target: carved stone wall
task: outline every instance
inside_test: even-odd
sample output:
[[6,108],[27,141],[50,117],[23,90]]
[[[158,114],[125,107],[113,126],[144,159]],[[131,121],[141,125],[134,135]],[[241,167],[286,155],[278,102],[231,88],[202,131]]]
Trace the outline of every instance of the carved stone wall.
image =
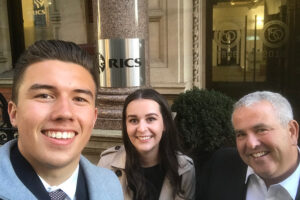
[[178,94],[183,91],[192,87],[192,76],[193,64],[192,47],[193,43],[192,38],[193,37],[192,30],[192,17],[193,11],[192,4],[193,4],[192,0],[148,0],[149,12],[149,38],[150,60],[150,85],[163,94]]
[[122,145],[121,132],[122,131],[113,130],[104,132],[99,130],[94,129],[93,132],[88,144],[87,145],[84,149],[82,154],[92,162],[92,163],[97,164],[100,158],[100,156],[101,152],[109,148],[110,147],[117,145]]
[[206,4],[205,6],[206,0],[193,0],[193,86],[195,86],[200,88],[204,88],[205,86],[205,47],[206,43],[205,34],[205,26],[206,16],[205,18],[206,12]]

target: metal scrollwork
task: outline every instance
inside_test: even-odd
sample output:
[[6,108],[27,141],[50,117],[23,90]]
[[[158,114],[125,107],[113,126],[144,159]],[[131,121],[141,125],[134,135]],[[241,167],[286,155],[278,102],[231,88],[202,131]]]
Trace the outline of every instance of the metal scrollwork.
[[199,46],[199,36],[200,38],[199,23],[200,19],[199,12],[199,4],[200,4],[199,0],[194,0],[193,3],[193,84],[194,86],[198,86],[200,83],[200,72],[201,74],[200,67],[200,63]]
[[0,145],[2,145],[8,141],[13,139],[16,138],[17,138],[17,129],[12,126],[10,122],[9,116],[7,110],[7,102],[4,96],[0,93],[0,108],[1,110],[0,115],[1,113],[0,120]]

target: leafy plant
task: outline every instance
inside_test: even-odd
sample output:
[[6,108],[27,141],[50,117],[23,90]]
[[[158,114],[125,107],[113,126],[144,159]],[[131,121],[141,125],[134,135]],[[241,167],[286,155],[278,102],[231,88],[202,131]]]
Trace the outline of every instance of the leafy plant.
[[173,112],[176,112],[175,122],[179,130],[181,140],[185,149],[191,152],[192,157],[206,154],[209,156],[218,149],[224,146],[230,146],[234,145],[234,132],[231,123],[231,115],[234,101],[229,97],[219,92],[212,90],[211,91],[197,88],[196,87],[181,94],[175,99],[171,108]]

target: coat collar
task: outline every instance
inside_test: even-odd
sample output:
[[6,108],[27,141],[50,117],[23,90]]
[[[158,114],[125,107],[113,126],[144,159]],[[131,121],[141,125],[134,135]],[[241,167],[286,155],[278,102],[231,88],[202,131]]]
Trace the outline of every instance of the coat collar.
[[111,164],[111,166],[117,168],[125,170],[123,169],[125,169],[126,157],[126,152],[124,146],[122,145],[116,154]]
[[[179,165],[178,172],[180,176],[193,168],[193,160],[187,156],[186,156],[179,152],[177,156],[178,161]],[[111,164],[111,166],[117,168],[125,170],[126,156],[126,152],[124,146],[122,145],[116,154]]]

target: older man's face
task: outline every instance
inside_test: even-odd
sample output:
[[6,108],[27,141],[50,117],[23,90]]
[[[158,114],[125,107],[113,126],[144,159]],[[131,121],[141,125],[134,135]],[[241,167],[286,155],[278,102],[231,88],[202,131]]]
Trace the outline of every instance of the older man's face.
[[267,183],[273,184],[285,179],[293,172],[297,165],[298,161],[297,139],[298,137],[298,123],[292,119],[286,127],[282,126],[271,104],[266,101],[261,101],[247,107],[241,107],[234,111],[233,116],[233,124],[236,134],[236,138],[237,148],[241,157],[246,164],[253,168],[254,171]]

